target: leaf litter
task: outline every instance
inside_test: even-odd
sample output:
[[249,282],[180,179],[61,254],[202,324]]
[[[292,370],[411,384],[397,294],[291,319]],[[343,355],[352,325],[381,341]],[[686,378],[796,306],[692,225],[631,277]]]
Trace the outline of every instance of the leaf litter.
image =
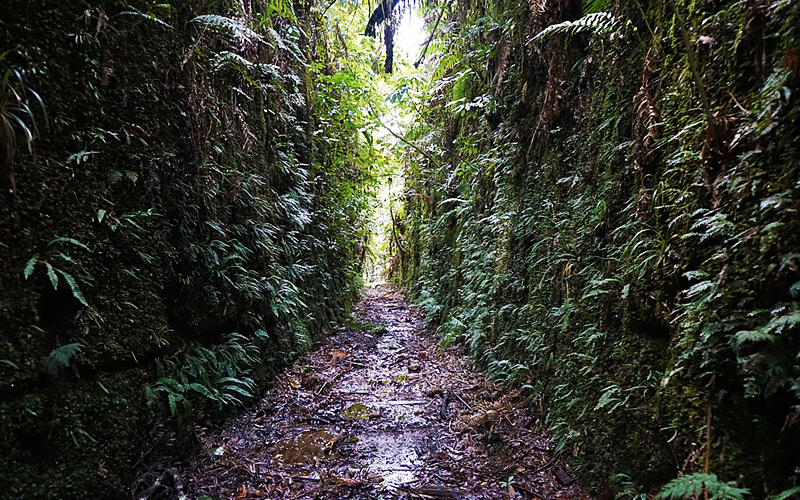
[[407,303],[399,289],[381,287],[367,290],[365,299],[355,308],[360,327],[340,327],[320,347],[283,372],[257,405],[221,429],[197,432],[206,451],[181,470],[188,499],[438,499],[578,499],[589,498],[571,476],[565,458],[554,449],[548,435],[537,425],[540,420],[530,401],[518,392],[504,393],[492,386],[483,375],[473,370],[461,347],[453,346],[440,350],[433,335],[424,328],[419,312]]

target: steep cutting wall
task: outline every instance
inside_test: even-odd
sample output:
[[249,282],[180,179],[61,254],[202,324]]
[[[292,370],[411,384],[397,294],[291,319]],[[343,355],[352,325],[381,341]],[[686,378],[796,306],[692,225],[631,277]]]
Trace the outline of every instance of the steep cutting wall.
[[800,270],[800,106],[800,4],[790,0],[773,2],[681,1],[501,1],[458,2],[442,31],[442,44],[433,47],[434,94],[416,131],[424,156],[416,153],[407,165],[403,223],[402,277],[447,342],[464,341],[475,359],[501,383],[529,386],[544,408],[542,419],[574,460],[581,476],[599,491],[607,480],[620,492],[646,491],[679,474],[707,470],[727,481],[740,481],[758,496],[794,485],[800,460]]
[[336,84],[325,81],[331,54],[307,2],[120,1],[7,0],[0,3],[0,147],[3,155],[0,183],[0,489],[1,498],[122,498],[154,484],[159,468],[149,469],[158,448],[180,452],[191,429],[209,415],[218,415],[258,394],[274,369],[298,354],[350,307],[357,296],[371,174],[365,166],[371,151],[346,120],[319,121],[341,103]]

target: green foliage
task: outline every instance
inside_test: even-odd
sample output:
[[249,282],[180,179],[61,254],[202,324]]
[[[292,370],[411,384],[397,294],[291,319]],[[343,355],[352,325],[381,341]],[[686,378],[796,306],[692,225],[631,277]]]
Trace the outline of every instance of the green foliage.
[[[59,281],[58,275],[60,274],[66,282],[69,287],[72,294],[83,306],[90,307],[84,296],[77,282],[73,276],[65,270],[55,267],[49,262],[41,259],[39,254],[36,254],[28,260],[23,270],[23,276],[27,281],[32,274],[36,264],[40,263],[45,266],[46,272],[53,289],[58,289]],[[49,242],[47,246],[48,248],[57,243],[68,243],[88,251],[92,251],[87,246],[74,238],[64,237],[57,237]],[[67,263],[74,263],[73,259],[62,252],[59,252],[55,255]]]
[[253,44],[258,43],[267,43],[265,38],[255,31],[249,28],[243,20],[223,16],[214,14],[196,16],[191,22],[211,28],[221,33],[232,37],[236,42]]
[[188,418],[192,409],[191,394],[198,394],[214,402],[220,410],[225,406],[236,406],[253,397],[255,382],[248,375],[261,353],[259,348],[237,332],[226,335],[223,344],[210,348],[196,346],[189,352],[180,364],[168,360],[164,369],[165,374],[152,385],[147,388],[148,406],[155,407],[161,402],[160,395],[166,397],[167,408],[172,417]]
[[606,11],[607,11],[611,4],[611,0],[587,0],[584,10],[584,15]]
[[[27,73],[19,69],[10,67],[2,73],[2,79],[0,83],[0,143],[5,151],[5,167],[9,170],[5,174],[14,189],[16,184],[13,167],[14,159],[17,152],[18,132],[24,136],[24,142],[30,154],[34,153],[33,144],[35,136],[39,133],[35,110],[40,111],[47,126],[48,119],[46,108],[40,95],[26,84]],[[0,54],[0,66],[9,56],[11,49]]]
[[544,29],[533,37],[531,41],[542,41],[555,35],[560,34],[571,36],[581,33],[589,33],[601,35],[607,35],[613,40],[614,37],[619,36],[619,22],[614,16],[606,12],[595,12],[587,14],[583,17],[575,21],[567,21],[549,26]]
[[749,494],[749,490],[745,488],[737,488],[735,482],[722,482],[713,474],[695,473],[682,476],[675,479],[666,484],[655,498],[679,500],[677,499],[683,499],[700,498],[707,490],[709,500],[742,500],[745,495]]
[[[377,169],[382,167],[384,142],[369,132],[374,123],[367,99],[381,112],[369,51],[352,50],[353,58],[338,57],[356,44],[371,45],[317,16],[317,11],[282,0],[251,3],[199,1],[187,6],[144,1],[81,7],[69,2],[45,0],[29,11],[20,1],[0,2],[3,47],[12,48],[0,61],[0,76],[6,76],[0,95],[0,116],[9,127],[0,132],[2,155],[12,130],[16,142],[13,173],[1,165],[0,254],[0,303],[6,322],[0,334],[0,393],[0,419],[3,428],[0,467],[5,494],[30,498],[79,498],[87,490],[104,499],[128,495],[133,476],[161,453],[183,454],[190,440],[162,439],[152,453],[145,441],[151,430],[185,433],[195,411],[214,416],[240,408],[264,387],[274,372],[316,343],[358,300]],[[48,442],[48,457],[67,465],[63,474],[40,473],[35,446]],[[40,399],[42,404],[14,407],[16,396]],[[98,475],[97,456],[104,458],[106,475]],[[46,360],[45,369],[58,377],[43,377],[41,361]],[[335,5],[328,16],[347,8]],[[97,453],[84,453],[89,443]]]
[[[625,473],[630,493],[703,468],[704,459],[720,478],[737,478],[752,491],[766,485],[774,491],[792,484],[800,435],[795,420],[800,376],[798,302],[798,144],[791,131],[797,124],[796,14],[776,3],[763,18],[771,34],[765,42],[744,33],[755,12],[745,3],[704,7],[679,3],[700,65],[717,131],[708,130],[708,114],[699,108],[680,28],[670,7],[627,2],[586,2],[583,17],[574,21],[575,5],[500,2],[459,10],[432,52],[431,96],[411,132],[420,151],[407,150],[402,239],[407,249],[400,266],[403,280],[445,343],[462,342],[498,384],[531,386],[547,403],[542,420],[552,431],[559,447],[571,449],[580,475],[598,487],[612,474]],[[765,61],[757,76],[743,54]],[[712,144],[720,134],[724,149]],[[706,449],[706,430],[713,439]]]
[[786,500],[790,498],[794,497],[800,494],[800,487],[795,487],[790,489],[789,489],[778,494],[769,496],[768,499],[771,500]]
[[58,347],[51,352],[43,364],[45,369],[51,376],[57,376],[61,370],[70,367],[71,362],[81,354],[84,345],[80,343],[72,343]]

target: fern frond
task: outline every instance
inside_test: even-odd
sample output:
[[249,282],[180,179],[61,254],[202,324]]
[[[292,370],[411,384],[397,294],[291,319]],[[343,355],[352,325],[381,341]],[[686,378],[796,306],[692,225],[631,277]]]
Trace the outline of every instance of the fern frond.
[[555,34],[565,34],[571,36],[584,32],[590,32],[602,35],[611,34],[618,30],[619,25],[616,17],[606,12],[590,13],[575,21],[567,21],[549,26],[545,28],[531,39],[531,41],[539,42]]
[[[222,51],[214,56],[211,62],[212,66],[215,71],[219,71],[223,69],[232,67],[243,74],[245,74],[253,68],[253,63],[242,56],[233,52],[227,51]],[[211,224],[210,220],[207,224]]]
[[58,272],[62,275],[69,286],[72,293],[75,298],[84,306],[89,307],[89,305],[86,300],[81,291],[75,279],[68,273],[58,268]]
[[188,388],[193,390],[208,398],[208,399],[215,400],[217,399],[213,393],[204,385],[199,383],[188,383]]
[[70,362],[76,355],[80,354],[84,344],[78,343],[72,343],[60,347],[53,350],[45,361],[44,366],[47,372],[54,376],[58,374],[59,369],[64,368],[69,366]]
[[733,345],[735,349],[739,348],[746,342],[774,341],[774,336],[761,329],[749,331],[740,331],[733,335]]
[[52,285],[54,289],[58,289],[58,277],[55,272],[54,268],[49,263],[45,262],[45,264],[47,268],[47,273]]
[[272,28],[267,28],[267,30],[270,35],[280,49],[289,52],[296,60],[302,64],[305,64],[300,54],[300,50],[298,46],[294,43],[290,41],[286,41]]
[[4,364],[11,367],[12,368],[19,370],[19,366],[11,361],[9,360],[4,359],[0,359],[0,364]]
[[243,22],[239,20],[218,15],[199,15],[191,21],[214,29],[223,34],[227,35],[240,42],[253,44],[259,42],[267,44],[267,40],[251,29],[246,26]]
[[176,393],[168,393],[168,403],[170,410],[171,414],[173,417],[178,415],[178,404],[182,405],[187,413],[191,408],[191,404],[187,398],[180,394]]
[[120,12],[119,15],[126,15],[139,17],[147,20],[152,21],[160,25],[171,29],[173,27],[165,22],[159,19],[155,15],[148,13],[144,13],[134,8],[129,6],[132,10]]
[[675,500],[691,498],[699,498],[703,493],[704,489],[707,489],[710,500],[744,500],[744,495],[749,494],[749,490],[745,488],[737,488],[733,481],[727,483],[719,480],[715,474],[694,473],[676,478],[665,485],[655,498],[660,499],[668,499]]
[[73,238],[65,237],[57,237],[49,242],[47,246],[51,246],[56,243],[69,243],[76,246],[80,247],[90,252],[91,252],[89,247],[83,243]]
[[23,274],[26,281],[32,273],[35,266],[39,259],[39,255],[37,253],[28,261],[24,269]]
[[587,0],[586,5],[584,9],[584,15],[585,15],[607,11],[611,4],[611,0]]
[[780,493],[774,496],[768,497],[768,500],[786,500],[796,495],[800,495],[800,487],[795,487]]

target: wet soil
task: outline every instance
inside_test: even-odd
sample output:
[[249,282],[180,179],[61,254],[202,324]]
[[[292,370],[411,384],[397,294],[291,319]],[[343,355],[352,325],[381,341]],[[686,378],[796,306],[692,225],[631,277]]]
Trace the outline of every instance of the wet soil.
[[538,425],[534,399],[517,393],[503,394],[488,383],[484,375],[474,371],[459,348],[437,349],[437,341],[425,328],[417,311],[409,306],[399,290],[385,287],[368,290],[355,312],[361,327],[341,327],[316,351],[300,359],[278,379],[259,404],[221,430],[199,432],[205,452],[180,472],[188,498],[352,499],[437,498],[479,499],[586,498],[572,479],[568,467]]

